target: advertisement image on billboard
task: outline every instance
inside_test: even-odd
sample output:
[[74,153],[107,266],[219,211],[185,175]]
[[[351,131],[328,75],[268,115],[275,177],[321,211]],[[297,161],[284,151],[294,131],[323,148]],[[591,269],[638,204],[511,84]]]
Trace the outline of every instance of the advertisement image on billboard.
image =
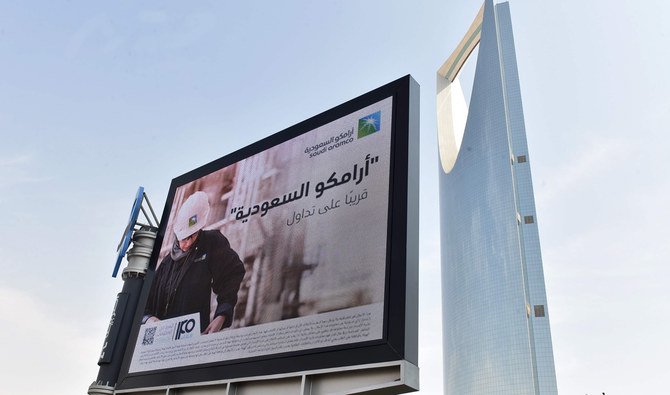
[[[136,320],[136,328],[127,349],[120,389],[285,372],[312,366],[331,367],[348,363],[360,353],[369,355],[370,361],[403,359],[405,351],[405,304],[409,110],[411,77],[406,77],[175,179],[171,187]],[[405,254],[392,259],[392,251]],[[183,372],[176,379],[173,372]]]

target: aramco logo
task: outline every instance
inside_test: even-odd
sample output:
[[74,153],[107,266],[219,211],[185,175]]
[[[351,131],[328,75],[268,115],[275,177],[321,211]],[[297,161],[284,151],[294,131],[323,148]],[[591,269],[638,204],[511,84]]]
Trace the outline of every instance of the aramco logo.
[[379,131],[380,130],[381,116],[381,110],[360,119],[358,123],[358,132],[357,137],[360,138],[364,137]]

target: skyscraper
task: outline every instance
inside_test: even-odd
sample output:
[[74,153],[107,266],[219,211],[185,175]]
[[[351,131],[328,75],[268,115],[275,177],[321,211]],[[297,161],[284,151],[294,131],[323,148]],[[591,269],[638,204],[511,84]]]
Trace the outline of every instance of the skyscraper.
[[[458,395],[477,394],[556,394],[557,390],[547,304],[530,167],[531,157],[528,152],[509,7],[508,2],[494,5],[492,0],[486,0],[477,17],[455,51],[438,71],[438,132],[440,163],[440,184],[445,393]],[[479,45],[470,104],[466,104],[457,76],[465,61],[477,45]]]

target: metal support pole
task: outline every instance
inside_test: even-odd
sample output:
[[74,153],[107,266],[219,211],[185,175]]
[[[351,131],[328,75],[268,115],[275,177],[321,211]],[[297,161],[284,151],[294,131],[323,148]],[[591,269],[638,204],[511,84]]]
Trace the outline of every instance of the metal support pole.
[[133,246],[127,253],[128,266],[123,270],[122,278],[124,282],[122,290],[118,295],[107,332],[98,364],[100,368],[96,381],[91,384],[88,390],[88,395],[110,395],[114,393],[124,355],[141,291],[148,266],[157,232],[157,228],[144,226],[134,232],[133,237]]

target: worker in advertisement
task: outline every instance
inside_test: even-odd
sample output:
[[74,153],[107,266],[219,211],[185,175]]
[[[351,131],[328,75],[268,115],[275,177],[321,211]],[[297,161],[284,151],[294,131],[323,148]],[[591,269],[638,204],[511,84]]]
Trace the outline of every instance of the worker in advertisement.
[[[203,230],[207,223],[210,207],[206,192],[198,191],[189,196],[178,211],[173,228],[174,242],[170,253],[165,257],[156,271],[156,275],[152,284],[142,323],[149,323],[199,312],[201,334],[215,333],[231,325],[239,288],[245,273],[244,266],[236,252],[232,249],[228,240],[219,230]],[[211,311],[212,292],[216,297],[216,309]]]

